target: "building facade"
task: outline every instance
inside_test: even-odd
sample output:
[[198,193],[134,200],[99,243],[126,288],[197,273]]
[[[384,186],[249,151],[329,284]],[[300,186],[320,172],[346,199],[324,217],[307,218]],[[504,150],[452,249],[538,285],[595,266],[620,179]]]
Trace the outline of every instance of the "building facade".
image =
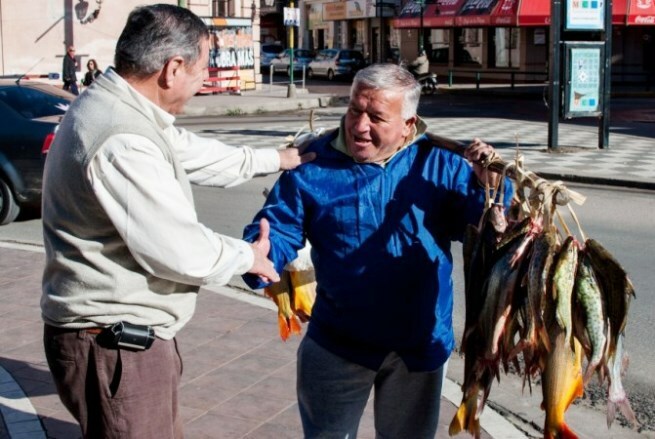
[[102,70],[112,65],[115,45],[129,13],[137,6],[150,3],[167,3],[186,7],[202,18],[209,27],[212,35],[211,67],[240,67],[241,90],[254,88],[259,72],[259,0],[223,0],[165,1],[124,0],[118,1],[86,0],[0,0],[0,76],[11,76],[26,75],[61,85],[61,78],[53,79],[56,75],[61,75],[63,57],[69,44],[75,46],[79,79],[85,75],[87,60],[94,58]]

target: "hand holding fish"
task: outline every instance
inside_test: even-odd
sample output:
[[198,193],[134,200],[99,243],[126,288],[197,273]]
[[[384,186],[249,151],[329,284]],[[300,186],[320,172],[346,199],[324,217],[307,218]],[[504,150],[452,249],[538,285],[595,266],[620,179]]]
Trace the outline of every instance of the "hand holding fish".
[[501,175],[490,169],[483,164],[488,163],[492,158],[499,161],[500,157],[493,147],[478,138],[475,138],[464,151],[465,158],[471,162],[475,173],[480,183],[484,185],[488,183],[490,187],[497,187]]

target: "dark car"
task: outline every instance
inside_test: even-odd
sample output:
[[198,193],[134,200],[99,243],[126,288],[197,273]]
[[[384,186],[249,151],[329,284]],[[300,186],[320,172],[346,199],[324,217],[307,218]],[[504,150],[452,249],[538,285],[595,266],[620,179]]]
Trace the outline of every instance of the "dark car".
[[[286,49],[284,52],[280,53],[277,57],[272,59],[270,63],[270,67],[274,74],[280,72],[289,75],[290,71],[290,59],[289,55],[292,49]],[[293,49],[294,55],[293,64],[294,62],[294,72],[302,71],[304,66],[306,68],[309,63],[313,59],[313,55],[312,51],[305,49]]]
[[0,79],[0,157],[0,225],[10,224],[25,207],[39,207],[41,200],[44,158],[52,142],[60,120],[75,96],[52,85],[27,80],[11,79]]
[[349,49],[325,49],[320,51],[314,59],[308,64],[308,75],[310,78],[316,76],[324,76],[331,80],[338,76],[351,76],[366,65],[365,59],[361,51]]

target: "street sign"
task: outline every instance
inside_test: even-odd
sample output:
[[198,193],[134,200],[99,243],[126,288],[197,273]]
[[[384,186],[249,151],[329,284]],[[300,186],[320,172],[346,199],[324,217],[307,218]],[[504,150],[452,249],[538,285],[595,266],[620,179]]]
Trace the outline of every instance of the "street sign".
[[610,0],[566,0],[566,11],[565,30],[604,30],[604,13],[605,7],[604,2]]
[[283,22],[285,26],[294,26],[299,27],[300,23],[300,9],[298,8],[284,7],[283,14]]

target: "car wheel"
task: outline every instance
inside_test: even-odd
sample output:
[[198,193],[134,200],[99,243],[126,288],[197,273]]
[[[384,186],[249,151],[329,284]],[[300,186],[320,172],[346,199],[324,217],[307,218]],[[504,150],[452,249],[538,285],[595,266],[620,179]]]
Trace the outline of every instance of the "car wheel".
[[327,79],[331,81],[334,80],[335,75],[333,70],[331,69],[329,69],[327,73]]
[[289,67],[287,67],[287,76],[289,76],[290,78],[291,74],[291,68]]
[[314,73],[312,69],[310,68],[308,69],[307,70],[307,74],[308,78],[314,78]]
[[0,225],[5,225],[10,223],[15,220],[19,213],[20,209],[16,201],[10,188],[4,180],[0,179]]

